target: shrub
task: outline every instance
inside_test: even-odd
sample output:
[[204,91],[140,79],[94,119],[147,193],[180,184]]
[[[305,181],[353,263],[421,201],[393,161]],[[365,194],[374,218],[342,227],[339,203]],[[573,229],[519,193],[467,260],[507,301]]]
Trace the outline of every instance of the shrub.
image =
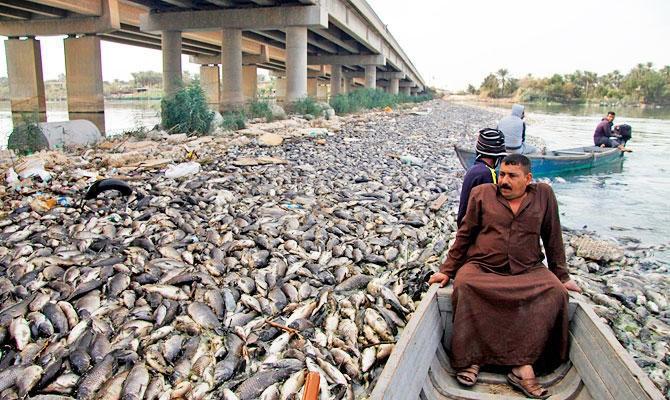
[[223,120],[221,124],[221,128],[225,130],[235,130],[244,129],[246,126],[246,114],[242,111],[227,111],[222,114]]
[[331,96],[330,103],[337,115],[338,114],[345,114],[357,111],[353,110],[349,101],[349,96],[345,94],[340,94],[332,97]]
[[170,133],[186,133],[190,135],[203,135],[209,132],[210,125],[214,115],[208,108],[204,92],[196,80],[188,86],[181,89],[173,95],[164,97],[161,102],[161,117],[163,127]]
[[267,122],[271,122],[273,120],[273,116],[271,108],[269,102],[259,101],[254,101],[249,104],[248,109],[248,113],[249,117],[254,118],[265,118]]
[[23,114],[21,116],[21,122],[15,126],[8,139],[7,148],[14,151],[17,155],[25,155],[45,149],[49,147],[48,141],[39,127],[37,122],[38,120],[37,115]]
[[290,108],[294,113],[304,115],[309,114],[315,116],[319,116],[323,110],[322,109],[313,98],[307,97],[298,100],[292,104],[291,104]]
[[393,95],[382,90],[364,88],[366,89],[359,89],[347,94],[341,94],[331,97],[330,104],[337,114],[343,114],[355,112],[365,109],[391,107],[402,103],[421,102],[433,99],[434,95],[430,92],[419,96],[408,96],[404,94]]

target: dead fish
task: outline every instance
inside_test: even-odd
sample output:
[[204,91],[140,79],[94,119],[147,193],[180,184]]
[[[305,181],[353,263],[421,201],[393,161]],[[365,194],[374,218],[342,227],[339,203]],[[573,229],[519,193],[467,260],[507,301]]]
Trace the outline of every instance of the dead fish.
[[353,276],[343,281],[335,287],[335,291],[341,292],[342,291],[358,290],[363,288],[367,286],[372,279],[372,277],[367,275],[362,274],[353,275]]
[[210,307],[205,304],[200,302],[194,301],[188,305],[187,310],[188,314],[197,324],[206,329],[217,330],[221,328],[221,323]]
[[122,400],[142,400],[149,383],[150,376],[145,364],[140,362],[141,363],[136,363],[130,371],[124,383],[122,393]]
[[10,325],[9,331],[11,336],[15,342],[17,349],[21,351],[30,343],[31,339],[31,334],[30,327],[28,323],[23,317],[13,319]]
[[189,299],[189,295],[179,288],[175,286],[158,284],[150,284],[148,285],[143,285],[142,288],[146,291],[152,293],[157,293],[166,298],[172,300],[180,301]]
[[260,394],[268,387],[273,384],[283,381],[295,372],[288,369],[277,370],[276,369],[275,369],[258,372],[251,377],[247,379],[237,388],[236,393],[240,400],[248,400],[257,399]]
[[93,398],[95,394],[102,385],[112,377],[113,370],[115,359],[114,355],[111,353],[104,357],[102,361],[96,365],[82,378],[78,388],[78,400],[88,400]]

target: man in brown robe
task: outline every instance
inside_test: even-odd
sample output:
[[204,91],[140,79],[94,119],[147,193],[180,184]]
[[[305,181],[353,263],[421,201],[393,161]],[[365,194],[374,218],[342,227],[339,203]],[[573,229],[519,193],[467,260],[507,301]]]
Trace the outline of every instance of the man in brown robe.
[[[565,360],[568,353],[568,325],[567,290],[580,291],[567,271],[557,202],[551,187],[542,183],[532,183],[529,158],[514,153],[502,161],[498,184],[484,184],[472,189],[466,214],[447,259],[428,282],[444,285],[454,278],[453,304],[454,320],[451,347],[451,364],[458,370],[457,380],[467,386],[475,385],[480,365],[511,366],[513,371],[507,376],[510,383],[530,397],[545,398],[549,394],[535,379],[533,367],[539,360],[551,364]],[[546,252],[548,268],[543,264],[544,257],[540,243],[541,238]]]

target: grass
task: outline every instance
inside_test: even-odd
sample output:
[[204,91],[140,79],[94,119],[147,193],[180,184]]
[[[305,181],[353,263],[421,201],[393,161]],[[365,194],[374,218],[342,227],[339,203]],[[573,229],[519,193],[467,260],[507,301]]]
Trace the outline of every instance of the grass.
[[396,95],[376,89],[369,89],[358,89],[350,93],[344,94],[340,94],[331,98],[330,103],[337,114],[344,114],[357,112],[366,109],[392,107],[404,103],[417,103],[433,99],[433,95],[430,93],[418,96],[410,96],[403,94]]
[[235,130],[244,129],[246,126],[246,115],[244,111],[240,110],[241,111],[227,111],[222,114],[223,120],[221,124],[221,128],[225,130]]
[[273,115],[270,106],[268,102],[260,101],[255,100],[248,105],[247,110],[248,116],[251,118],[265,118],[267,122],[271,122],[273,119]]
[[321,106],[311,97],[306,97],[296,101],[290,105],[290,109],[293,113],[297,114],[306,115],[308,114],[316,117],[320,116],[323,110]]
[[208,109],[204,92],[197,81],[181,89],[173,95],[164,97],[161,102],[161,118],[164,129],[171,133],[186,133],[190,135],[206,135],[209,131],[211,122],[214,117],[214,113]]

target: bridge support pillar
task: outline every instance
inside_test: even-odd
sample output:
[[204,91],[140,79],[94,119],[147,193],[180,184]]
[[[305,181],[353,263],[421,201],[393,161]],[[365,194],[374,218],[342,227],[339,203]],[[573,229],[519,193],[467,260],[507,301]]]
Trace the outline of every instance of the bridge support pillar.
[[286,28],[286,63],[287,85],[287,91],[286,102],[294,102],[307,96],[307,28],[303,26],[291,26]]
[[398,95],[399,93],[399,79],[395,78],[392,78],[390,81],[389,90],[390,88],[390,93],[394,95]]
[[286,99],[287,87],[287,81],[285,77],[277,77],[275,81],[275,96],[277,101],[282,102]]
[[183,86],[182,77],[181,55],[182,45],[182,39],[180,31],[162,31],[162,42],[161,42],[163,66],[163,93],[168,96],[174,94]]
[[242,85],[243,78],[242,55],[242,31],[239,29],[223,29],[222,32],[222,92],[220,108],[221,112],[242,107],[244,102],[244,95]]
[[243,66],[243,92],[245,101],[249,102],[255,100],[257,97],[257,82],[258,78],[257,73],[257,65],[249,65],[247,66]]
[[404,95],[409,96],[411,95],[411,88],[408,86],[406,86],[401,88],[401,91]]
[[201,86],[206,96],[207,102],[211,107],[218,108],[220,100],[220,69],[218,65],[202,65],[200,68],[200,76]]
[[30,114],[30,118],[35,115],[40,123],[46,121],[46,101],[42,67],[40,42],[33,38],[29,38],[25,40],[13,39],[4,40],[6,54],[10,101],[13,120],[15,124],[22,122],[22,114]]
[[371,89],[376,89],[377,70],[375,65],[366,65],[365,68],[365,87]]
[[346,93],[350,93],[354,91],[355,89],[355,83],[353,78],[348,77],[346,78],[345,79],[345,89]]
[[316,87],[317,93],[316,98],[320,101],[322,101],[327,102],[328,98],[328,85],[323,84],[319,85],[317,81],[317,89]]
[[318,79],[316,78],[308,78],[307,81],[307,95],[313,99],[317,99],[318,97]]
[[331,98],[335,96],[342,93],[342,65],[331,65],[330,89]]
[[100,38],[94,35],[78,37],[69,37],[64,40],[65,63],[68,112],[70,119],[87,119],[94,123],[101,132],[105,133],[104,116],[104,104]]

